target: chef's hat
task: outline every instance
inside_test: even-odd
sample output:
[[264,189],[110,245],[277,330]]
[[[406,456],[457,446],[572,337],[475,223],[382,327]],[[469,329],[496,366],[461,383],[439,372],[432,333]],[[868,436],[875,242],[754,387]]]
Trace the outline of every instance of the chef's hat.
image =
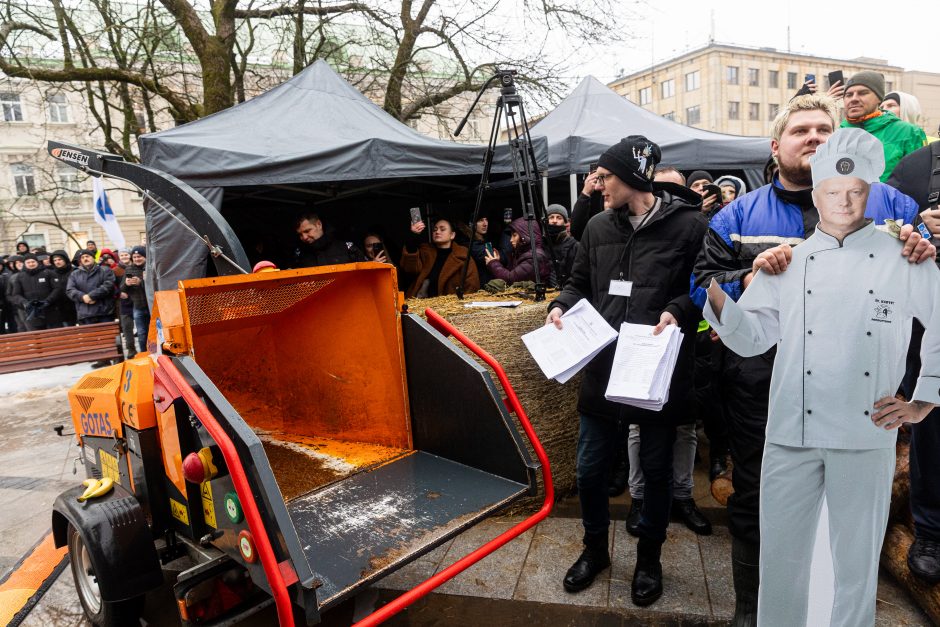
[[846,176],[859,178],[868,183],[878,182],[885,168],[884,150],[881,141],[868,132],[858,128],[839,128],[826,142],[818,147],[815,154],[809,159],[814,187],[827,178]]

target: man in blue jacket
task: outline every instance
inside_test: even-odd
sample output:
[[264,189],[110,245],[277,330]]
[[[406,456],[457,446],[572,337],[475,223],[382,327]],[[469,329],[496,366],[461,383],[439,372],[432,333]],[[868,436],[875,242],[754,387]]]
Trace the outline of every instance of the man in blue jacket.
[[115,319],[114,311],[115,277],[111,269],[97,264],[93,252],[84,249],[79,256],[80,266],[69,275],[66,291],[68,298],[76,303],[77,317],[79,325],[91,324],[111,321]]
[[[712,219],[694,270],[692,298],[699,307],[705,303],[705,288],[713,278],[734,301],[738,300],[758,269],[773,273],[778,269],[770,263],[778,257],[773,255],[758,257],[762,253],[780,247],[797,245],[812,235],[820,218],[812,200],[812,178],[809,159],[837,128],[837,110],[835,102],[827,96],[811,94],[795,98],[777,115],[772,132],[771,151],[779,166],[779,173],[772,183],[738,198],[722,209]],[[724,350],[719,392],[726,414],[730,450],[734,466],[732,478],[734,493],[728,503],[732,539],[732,571],[736,597],[734,626],[754,625],[756,621],[760,532],[758,513],[760,475],[768,410],[770,381],[775,349],[761,355],[745,358]],[[936,249],[913,230],[911,223],[919,221],[917,204],[909,197],[884,184],[876,183],[871,185],[865,216],[884,228],[885,219],[902,220],[905,224],[900,237],[906,241],[901,253],[912,261],[921,262],[936,258]]]

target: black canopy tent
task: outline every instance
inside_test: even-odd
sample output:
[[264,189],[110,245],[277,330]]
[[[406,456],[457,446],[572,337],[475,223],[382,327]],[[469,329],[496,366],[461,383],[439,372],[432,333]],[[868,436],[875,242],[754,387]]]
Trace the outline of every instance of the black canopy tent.
[[[325,61],[318,61],[286,82],[246,102],[194,122],[140,138],[142,163],[173,175],[197,189],[228,218],[240,236],[266,230],[283,234],[279,245],[294,246],[293,217],[305,209],[321,211],[347,225],[355,212],[358,223],[400,208],[401,219],[407,221],[407,206],[422,205],[427,209],[436,204],[438,213],[468,212],[481,172],[486,147],[433,139],[419,133],[391,117],[333,71]],[[149,266],[158,290],[174,287],[178,279],[204,275],[208,250],[177,220],[160,211],[147,210]],[[497,147],[493,168],[494,179],[511,177],[513,166],[506,145]],[[547,162],[547,141],[532,140],[541,169]],[[242,236],[250,257],[257,242]]]
[[[710,132],[674,122],[636,105],[616,93],[592,76],[588,76],[553,110],[531,128],[532,138],[544,137],[548,140],[550,177],[569,175],[574,187],[574,175],[586,173],[590,165],[609,147],[627,135],[642,134],[658,144],[663,151],[662,163],[684,170],[706,169],[715,172],[743,171],[749,190],[763,184],[763,169],[770,155],[770,142],[768,138],[747,137]],[[572,188],[572,204],[578,188]]]

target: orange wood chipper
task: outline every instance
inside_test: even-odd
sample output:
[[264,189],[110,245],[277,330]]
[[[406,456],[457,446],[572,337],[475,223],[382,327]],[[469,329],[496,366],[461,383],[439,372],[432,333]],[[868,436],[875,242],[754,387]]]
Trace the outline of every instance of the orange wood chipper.
[[[224,276],[179,281],[178,288],[155,293],[147,354],[86,374],[69,392],[69,403],[87,481],[59,495],[53,509],[55,545],[68,547],[76,588],[87,617],[96,625],[124,625],[137,619],[145,593],[164,584],[164,565],[175,563],[173,589],[183,625],[230,625],[274,603],[281,625],[316,625],[324,612],[523,495],[535,493],[540,465],[546,492],[542,510],[361,622],[375,625],[546,517],[553,498],[547,460],[500,366],[432,311],[426,320],[405,312],[392,265],[363,263],[248,275],[237,269],[244,253],[220,216],[187,185],[111,155],[51,142],[50,154],[93,175],[115,176],[136,184],[147,194],[171,203],[197,227],[209,224]],[[499,388],[487,369],[448,339],[449,334],[465,344],[496,372]],[[510,414],[515,414],[540,460],[533,462]]]

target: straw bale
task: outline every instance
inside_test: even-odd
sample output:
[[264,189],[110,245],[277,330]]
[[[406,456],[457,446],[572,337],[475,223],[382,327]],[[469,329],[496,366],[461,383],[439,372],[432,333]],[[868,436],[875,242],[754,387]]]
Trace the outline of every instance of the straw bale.
[[[530,355],[521,340],[522,335],[544,324],[548,304],[552,298],[551,292],[543,302],[526,301],[518,307],[481,309],[463,307],[468,300],[525,300],[518,295],[493,295],[477,292],[463,302],[452,296],[429,299],[414,299],[409,301],[410,311],[423,316],[426,308],[433,309],[495,358],[502,366],[548,456],[557,499],[572,494],[575,484],[575,466],[578,429],[577,397],[580,384],[580,375],[563,385],[546,378]],[[515,512],[538,507],[544,497],[541,493],[538,497],[526,500],[511,510]],[[520,434],[526,440],[522,427],[516,423]],[[528,448],[533,460],[537,461],[534,452]],[[500,383],[491,372],[495,384]]]

